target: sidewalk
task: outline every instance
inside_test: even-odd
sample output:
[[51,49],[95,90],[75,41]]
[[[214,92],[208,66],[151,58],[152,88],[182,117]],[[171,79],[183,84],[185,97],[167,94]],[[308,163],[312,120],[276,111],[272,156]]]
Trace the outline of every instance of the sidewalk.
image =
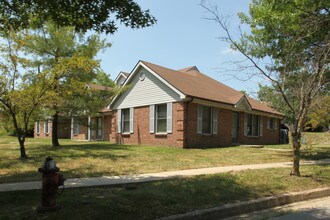
[[[79,178],[67,179],[65,182],[65,188],[77,188],[81,187],[102,186],[109,186],[125,184],[146,182],[160,180],[182,177],[201,175],[208,174],[214,174],[227,172],[234,171],[239,171],[253,169],[280,168],[291,167],[293,162],[281,162],[279,163],[266,163],[262,164],[242,165],[228,166],[218,167],[204,168],[164,172],[144,174],[135,175],[117,176],[107,176],[99,177],[83,178]],[[30,182],[20,182],[16,183],[0,184],[0,192],[16,191],[33,190],[41,189],[41,181],[32,181]],[[307,161],[301,162],[301,165],[326,164],[330,164],[330,158],[328,159],[313,161]]]

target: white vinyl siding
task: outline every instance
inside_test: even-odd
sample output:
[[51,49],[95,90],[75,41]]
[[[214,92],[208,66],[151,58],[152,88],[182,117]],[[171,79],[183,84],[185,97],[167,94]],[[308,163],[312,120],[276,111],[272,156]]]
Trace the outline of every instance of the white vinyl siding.
[[197,133],[200,134],[217,134],[218,132],[218,109],[212,107],[200,105],[198,106],[197,115]]
[[[180,100],[180,96],[157,78],[146,70],[142,68],[134,77],[130,83],[131,88],[124,92],[118,98],[112,105],[112,109],[120,109],[134,107],[143,106],[147,106],[157,104],[168,103]],[[141,71],[146,75],[142,82],[139,78]]]

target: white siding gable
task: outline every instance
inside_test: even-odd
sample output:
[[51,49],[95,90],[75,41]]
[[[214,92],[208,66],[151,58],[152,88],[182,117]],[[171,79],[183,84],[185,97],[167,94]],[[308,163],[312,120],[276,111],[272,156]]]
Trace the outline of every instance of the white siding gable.
[[[118,97],[114,103],[112,103],[112,109],[119,109],[157,104],[177,101],[180,100],[180,96],[174,91],[153,75],[143,68],[141,68],[133,77],[129,84],[130,88]],[[144,79],[142,76],[141,74],[144,74]],[[139,79],[143,78],[143,80]]]

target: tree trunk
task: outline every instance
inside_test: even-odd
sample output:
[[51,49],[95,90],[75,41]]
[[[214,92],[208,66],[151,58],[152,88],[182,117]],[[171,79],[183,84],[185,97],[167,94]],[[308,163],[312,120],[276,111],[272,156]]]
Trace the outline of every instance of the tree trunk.
[[299,131],[295,131],[290,135],[292,136],[293,154],[293,166],[290,175],[300,176],[300,153],[301,141],[300,143],[301,137],[301,132]]
[[56,111],[57,112],[53,115],[52,130],[52,147],[59,147],[60,145],[58,139],[58,112]]
[[27,158],[27,156],[24,143],[25,143],[25,138],[20,135],[22,134],[17,134],[18,139],[20,147],[20,158]]

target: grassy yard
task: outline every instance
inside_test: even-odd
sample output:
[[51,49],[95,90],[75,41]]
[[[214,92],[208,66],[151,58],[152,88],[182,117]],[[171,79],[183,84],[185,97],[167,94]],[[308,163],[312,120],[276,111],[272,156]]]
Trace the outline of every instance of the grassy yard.
[[174,214],[183,213],[194,210],[212,207],[230,203],[283,193],[311,189],[321,187],[330,186],[330,165],[317,165],[313,166],[302,166],[301,171],[304,176],[300,177],[288,176],[289,168],[246,171],[194,177],[146,183],[136,185],[136,188],[116,187],[90,188],[75,189],[65,190],[64,193],[58,196],[58,204],[63,207],[55,213],[39,214],[36,212],[36,208],[40,203],[40,191],[12,192],[0,193],[0,219],[112,219],[153,219]]
[[[146,173],[164,171],[196,168],[218,166],[261,163],[272,162],[291,161],[292,157],[291,149],[289,145],[270,145],[263,148],[230,147],[206,149],[181,149],[169,147],[142,146],[126,145],[117,145],[106,142],[79,142],[67,140],[61,140],[62,147],[57,149],[50,147],[51,143],[48,139],[27,139],[26,148],[29,158],[23,160],[19,159],[19,148],[16,138],[0,135],[0,183],[21,181],[40,180],[40,174],[36,171],[41,165],[46,157],[50,155],[56,160],[58,166],[63,172],[66,178],[79,177],[84,177],[108,175],[120,175]],[[310,148],[302,154],[302,159],[315,159],[330,158],[330,133],[322,133],[317,136],[308,134],[313,140],[318,142],[313,143],[312,154],[310,154]]]

